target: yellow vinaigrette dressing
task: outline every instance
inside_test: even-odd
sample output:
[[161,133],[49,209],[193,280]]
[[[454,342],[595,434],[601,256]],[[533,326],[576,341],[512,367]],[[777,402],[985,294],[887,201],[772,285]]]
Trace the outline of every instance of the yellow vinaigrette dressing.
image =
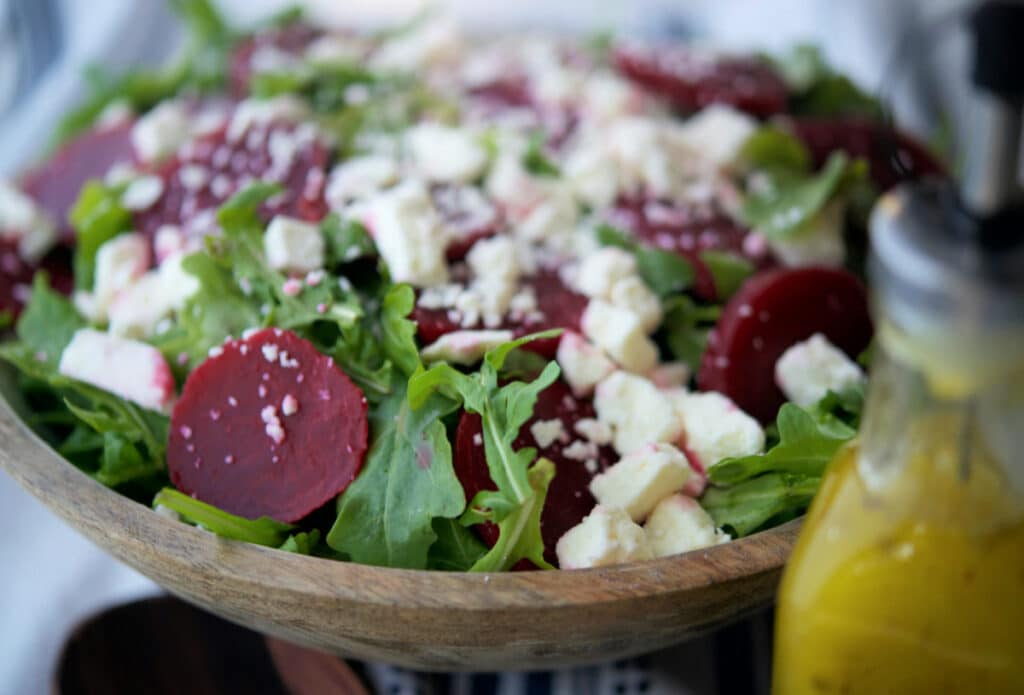
[[1021,432],[1007,429],[1020,421],[1021,381],[1013,378],[998,387],[998,394],[947,401],[931,398],[931,388],[893,364],[882,364],[877,371],[860,444],[850,445],[833,461],[810,511],[783,580],[778,603],[773,691],[777,695],[879,695],[1024,693],[1024,495],[1019,477],[1024,466]]

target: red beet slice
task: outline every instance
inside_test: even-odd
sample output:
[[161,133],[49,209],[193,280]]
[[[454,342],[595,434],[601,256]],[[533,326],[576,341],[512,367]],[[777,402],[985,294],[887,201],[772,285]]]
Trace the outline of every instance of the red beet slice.
[[83,185],[90,179],[104,177],[114,164],[123,162],[130,163],[134,160],[131,138],[132,120],[128,119],[113,125],[85,132],[64,145],[49,159],[28,172],[22,179],[22,189],[47,211],[60,226],[62,240],[66,243],[74,243],[74,232],[66,217],[77,199]]
[[[265,202],[260,211],[267,220],[275,215],[283,214],[311,221],[320,221],[328,213],[324,195],[329,154],[327,147],[303,125],[280,122],[263,126],[254,125],[235,141],[228,140],[226,126],[187,145],[157,172],[165,184],[161,196],[150,208],[135,215],[138,229],[153,237],[162,225],[178,225],[189,235],[209,233],[215,209],[232,195],[257,179],[280,183],[285,191]],[[270,153],[275,150],[279,153],[277,164]],[[272,148],[271,143],[276,140],[285,146]]]
[[722,251],[734,253],[750,261],[759,269],[771,268],[775,263],[765,244],[746,243],[751,233],[717,209],[709,205],[679,204],[636,197],[621,198],[609,213],[610,221],[615,225],[631,232],[637,237],[658,248],[677,253],[690,261],[697,273],[692,292],[703,300],[714,301],[717,295],[713,276],[700,256],[703,251]]
[[715,103],[726,104],[760,118],[765,118],[783,112],[787,106],[788,90],[782,78],[770,67],[752,58],[715,56],[681,45],[640,46],[633,45],[616,48],[612,55],[613,61],[618,70],[633,81],[665,99],[676,108],[685,112],[695,112]]
[[362,393],[335,364],[306,341],[287,331],[265,328],[245,339],[226,342],[219,355],[209,358],[190,375],[172,415],[167,457],[171,481],[179,490],[229,512],[248,518],[267,516],[283,522],[293,522],[303,518],[345,490],[360,471],[367,446],[367,403]]
[[254,35],[240,42],[235,48],[230,58],[229,81],[232,94],[239,99],[248,95],[250,79],[254,73],[253,57],[258,51],[263,50],[296,57],[300,57],[308,46],[321,36],[323,32],[304,23],[293,23],[286,26]]
[[0,312],[9,312],[15,317],[19,315],[28,298],[35,273],[41,269],[49,273],[51,287],[65,295],[70,294],[73,287],[73,276],[71,268],[71,255],[67,248],[56,248],[38,264],[29,263],[22,259],[18,253],[16,240],[0,239]]
[[498,232],[502,224],[502,217],[497,207],[477,188],[469,186],[449,185],[442,185],[432,188],[431,193],[435,205],[447,230],[452,233],[453,238],[445,252],[450,261],[462,260],[477,241],[492,236]]
[[[524,286],[533,287],[537,300],[537,315],[524,317],[507,316],[501,327],[512,330],[516,337],[552,329],[560,328],[581,332],[580,321],[588,303],[587,298],[569,289],[554,270],[543,270],[523,282]],[[442,336],[458,330],[481,329],[480,325],[469,327],[461,327],[459,316],[443,309],[426,309],[417,305],[411,317],[418,323],[418,336],[424,344],[432,343]],[[534,341],[523,348],[553,359],[557,350],[558,338]]]
[[865,287],[857,277],[844,270],[828,268],[803,268],[767,272],[749,280],[728,303],[718,324],[711,334],[698,376],[698,386],[703,391],[718,391],[728,396],[742,409],[765,423],[772,421],[785,400],[774,379],[775,364],[785,349],[820,332],[852,358],[856,358],[868,346],[873,334]]
[[[553,564],[557,563],[555,546],[559,538],[588,514],[596,503],[588,488],[593,476],[613,465],[618,459],[613,449],[608,446],[597,447],[594,460],[598,464],[591,473],[583,461],[565,455],[565,450],[578,442],[587,443],[573,428],[582,419],[597,417],[590,401],[577,399],[565,383],[557,381],[539,394],[532,419],[525,424],[513,444],[514,448],[535,447],[540,455],[549,459],[556,465],[556,474],[551,483],[541,521],[541,531],[545,546],[545,558]],[[464,412],[457,429],[454,454],[454,466],[469,502],[478,491],[497,489],[490,476],[484,451],[480,416]],[[559,419],[565,434],[564,441],[556,441],[546,447],[540,448],[530,429],[537,421]],[[497,525],[486,523],[473,527],[485,542],[492,546],[497,542],[499,531]]]
[[885,191],[904,181],[914,180],[933,175],[944,177],[948,175],[944,168],[925,147],[909,136],[885,124],[862,118],[804,118],[792,120],[792,127],[795,134],[810,150],[816,166],[821,168],[833,152],[843,150],[853,157],[864,158],[870,163],[872,179],[881,190]]

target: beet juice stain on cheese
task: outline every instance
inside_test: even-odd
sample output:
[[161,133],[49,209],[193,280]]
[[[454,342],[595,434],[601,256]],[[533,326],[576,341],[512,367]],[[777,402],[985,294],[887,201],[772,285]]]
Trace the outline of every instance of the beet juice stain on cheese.
[[230,28],[205,0],[176,2],[192,35],[177,61],[162,70],[113,77],[63,120],[54,154],[0,189],[0,310],[13,339],[0,345],[0,357],[21,371],[34,426],[72,465],[158,512],[236,540],[337,560],[403,568],[485,571],[596,567],[674,555],[727,542],[799,517],[815,495],[830,457],[856,433],[866,378],[861,360],[874,335],[863,277],[865,204],[899,181],[944,172],[924,148],[900,134],[897,165],[879,106],[807,48],[774,59],[742,56],[691,46],[517,35],[479,42],[443,15],[427,15],[391,31],[369,34],[318,27],[290,12],[247,32]]
[[1024,6],[997,2],[983,4],[973,15],[977,122],[993,124],[976,130],[961,191],[937,185],[907,186],[881,199],[872,222],[872,277],[878,312],[878,347],[860,439],[842,450],[829,469],[785,573],[779,599],[774,692],[787,695],[819,693],[996,694],[1024,692],[1024,353],[1024,213],[1019,204],[1017,176],[1024,90],[1019,59],[1007,62],[1008,48],[1024,30]]

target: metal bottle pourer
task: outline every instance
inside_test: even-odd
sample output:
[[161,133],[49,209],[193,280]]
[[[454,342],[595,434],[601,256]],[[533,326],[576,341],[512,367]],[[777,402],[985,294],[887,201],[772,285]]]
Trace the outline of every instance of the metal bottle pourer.
[[995,378],[1009,362],[1024,358],[1024,198],[1021,185],[1021,149],[1024,120],[1024,0],[991,0],[979,4],[968,16],[973,43],[973,117],[966,149],[966,167],[960,189],[948,183],[933,181],[904,185],[883,198],[872,215],[869,270],[881,319],[878,334],[888,350],[922,370],[935,392],[967,403],[960,431],[961,475],[968,476],[975,427],[974,398],[978,385]]

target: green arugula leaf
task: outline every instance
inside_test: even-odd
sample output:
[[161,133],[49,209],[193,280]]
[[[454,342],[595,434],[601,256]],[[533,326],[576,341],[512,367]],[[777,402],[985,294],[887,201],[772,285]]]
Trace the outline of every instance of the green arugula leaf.
[[99,459],[99,468],[93,473],[93,477],[102,484],[109,487],[114,487],[152,477],[162,478],[164,471],[163,462],[146,456],[130,438],[114,431],[108,431],[103,434],[103,444],[102,453]]
[[347,106],[346,91],[352,84],[371,85],[379,80],[375,74],[358,64],[316,63],[305,63],[287,71],[255,73],[250,82],[250,93],[257,98],[265,99],[284,94],[300,95],[309,101],[315,111],[323,113],[335,112]]
[[708,469],[708,480],[717,485],[732,485],[766,472],[782,472],[806,475],[820,476],[841,446],[856,434],[856,430],[835,419],[820,421],[809,412],[788,402],[780,410],[777,421],[780,442],[766,453],[747,457],[727,459]]
[[318,549],[320,541],[320,531],[315,529],[308,532],[302,532],[291,535],[279,546],[280,550],[302,555],[313,555]]
[[864,92],[847,77],[833,70],[822,55],[820,47],[812,44],[802,44],[783,54],[766,58],[781,73],[793,93],[789,110],[793,115],[830,117],[845,116],[857,116],[880,119],[884,117],[884,108],[876,98]]
[[807,232],[816,217],[834,197],[867,177],[867,164],[862,160],[851,161],[844,152],[833,153],[822,170],[818,175],[807,177],[791,171],[777,170],[766,174],[764,186],[749,192],[744,202],[742,216],[747,224],[770,239],[780,240],[794,237]]
[[65,348],[74,336],[75,332],[86,325],[72,304],[62,295],[51,289],[46,274],[41,272],[35,276],[30,300],[24,310],[16,325],[16,335],[28,348],[34,351],[36,359],[55,368]]
[[461,521],[467,525],[487,520],[497,523],[502,530],[502,540],[474,567],[474,571],[495,571],[507,569],[520,559],[527,558],[542,568],[551,567],[543,559],[543,544],[540,538],[538,514],[554,467],[532,465],[537,453],[531,447],[515,451],[512,445],[522,426],[532,415],[538,394],[558,378],[559,370],[557,363],[549,363],[537,379],[529,383],[515,381],[499,387],[499,375],[510,352],[530,341],[557,335],[559,331],[549,331],[509,342],[487,352],[478,373],[465,374],[444,363],[417,372],[409,382],[409,401],[414,411],[423,406],[437,393],[463,406],[465,410],[481,415],[485,453],[490,475],[498,489],[477,494]]
[[68,214],[76,233],[76,247],[74,259],[74,270],[75,282],[78,289],[91,290],[94,282],[95,264],[96,255],[101,245],[119,235],[132,229],[133,220],[130,212],[121,205],[121,198],[125,185],[109,187],[98,181],[88,181],[82,189],[76,202]]
[[451,519],[438,518],[434,520],[433,529],[437,539],[429,549],[427,567],[432,570],[466,572],[470,570],[487,552],[487,548],[472,531]]
[[537,132],[530,137],[522,159],[523,167],[530,173],[536,176],[549,177],[560,177],[560,168],[550,160],[545,151],[547,137],[544,132]]
[[457,408],[458,403],[436,394],[415,410],[410,407],[405,389],[396,385],[395,391],[371,411],[371,444],[362,472],[338,499],[338,516],[327,537],[327,544],[335,550],[346,554],[354,561],[366,564],[424,570],[428,563],[428,550],[437,537],[432,527],[434,518],[455,518],[465,507],[464,493],[453,468],[451,447],[442,419]]
[[337,266],[363,258],[377,256],[377,250],[372,238],[362,224],[353,220],[342,221],[336,213],[332,213],[325,218],[321,224],[321,230],[324,236],[327,261],[329,266]]
[[734,253],[723,251],[706,250],[699,253],[699,257],[712,276],[718,300],[723,302],[729,299],[755,271],[754,265],[746,259]]
[[752,169],[767,171],[788,171],[798,173],[810,173],[812,168],[812,159],[809,149],[795,136],[773,125],[766,125],[759,128],[747,139],[741,150],[740,158]]
[[725,528],[736,537],[742,537],[755,532],[777,517],[801,512],[809,506],[821,483],[820,476],[783,473],[772,473],[751,478],[737,485],[725,488],[710,487],[701,499],[701,505],[714,519],[716,526]]
[[279,522],[267,517],[252,520],[229,513],[203,502],[172,488],[164,488],[153,498],[153,507],[165,507],[179,514],[186,522],[205,529],[221,537],[268,547],[285,549],[291,552],[299,552],[304,549],[308,551],[313,537],[306,533],[292,534],[296,529],[295,525]]
[[624,232],[610,225],[602,224],[596,230],[596,237],[601,245],[621,248],[634,254],[639,274],[650,289],[663,298],[685,290],[692,285],[696,277],[692,264],[685,258],[675,253],[642,244]]
[[694,374],[699,368],[702,357],[707,345],[708,334],[714,327],[721,314],[722,307],[718,305],[699,305],[691,297],[684,295],[669,297],[663,304],[664,318],[659,334],[660,342],[664,343],[675,359],[688,365]]

